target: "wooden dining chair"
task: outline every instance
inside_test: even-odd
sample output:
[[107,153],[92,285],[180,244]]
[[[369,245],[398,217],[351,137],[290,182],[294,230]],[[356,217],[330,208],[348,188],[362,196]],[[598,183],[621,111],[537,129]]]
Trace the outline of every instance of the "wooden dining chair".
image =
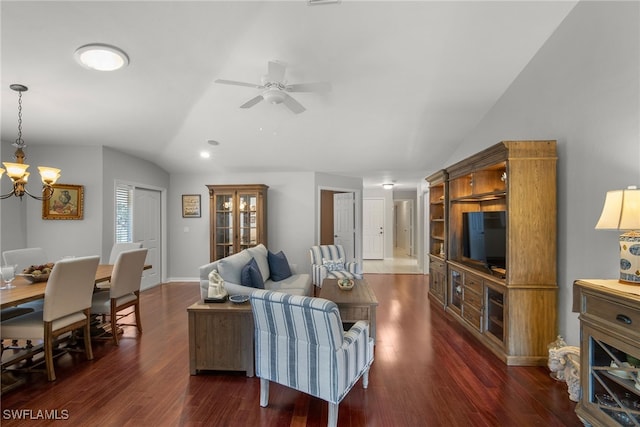
[[142,330],[140,312],[140,300],[139,296],[143,270],[147,252],[146,248],[130,250],[121,252],[115,261],[109,290],[102,291],[94,293],[92,300],[91,309],[91,314],[98,314],[109,315],[110,319],[111,331],[112,339],[115,345],[118,345],[117,321],[121,318],[131,313],[118,317],[117,313],[125,309],[133,306],[135,315],[137,329],[141,334]]
[[43,339],[47,377],[49,381],[54,381],[56,377],[53,362],[53,349],[58,337],[66,333],[81,329],[84,333],[85,354],[88,360],[92,360],[93,356],[90,338],[90,318],[89,313],[95,278],[100,256],[88,256],[58,261],[51,272],[45,289],[43,310],[16,317],[2,322],[0,332],[3,339]]

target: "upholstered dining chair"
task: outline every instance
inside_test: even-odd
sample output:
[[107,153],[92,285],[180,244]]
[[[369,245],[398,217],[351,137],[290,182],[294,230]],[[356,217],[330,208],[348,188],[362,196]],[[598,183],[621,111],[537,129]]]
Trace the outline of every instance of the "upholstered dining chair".
[[362,276],[359,271],[358,262],[346,260],[346,256],[345,251],[342,245],[319,245],[310,247],[310,254],[312,274],[312,282],[317,287],[322,287],[322,281],[326,278],[333,278],[338,279],[342,278],[355,279],[360,279]]
[[10,250],[4,251],[2,254],[5,265],[17,265],[16,273],[21,273],[23,269],[32,265],[40,265],[52,261],[46,257],[48,256],[43,248],[34,247],[36,248],[29,248]]
[[[111,250],[108,263],[114,265],[120,253],[125,251],[142,248],[142,242],[120,242],[113,245]],[[109,289],[111,285],[111,281],[104,281],[96,284],[96,288],[101,289]]]
[[110,254],[109,260],[109,264],[115,264],[117,258],[120,253],[125,251],[142,248],[142,242],[123,242],[119,243],[115,243],[112,247]]
[[57,338],[66,333],[81,329],[84,333],[85,354],[88,360],[92,360],[93,356],[90,338],[90,320],[89,311],[96,273],[99,261],[99,256],[89,256],[62,260],[57,262],[51,272],[45,290],[43,310],[16,317],[2,322],[0,332],[3,339],[43,339],[46,368],[48,380],[53,382],[56,378],[53,362],[53,349]]
[[357,321],[348,332],[344,331],[338,307],[334,302],[325,299],[302,296],[295,296],[275,291],[255,290],[250,298],[255,328],[255,352],[256,374],[260,379],[260,406],[267,407],[269,397],[269,385],[271,381],[328,401],[328,426],[337,426],[339,403],[362,376],[364,389],[368,388],[368,373],[373,360],[373,339],[369,337],[369,326],[367,321]]
[[118,317],[118,313],[127,308],[134,306],[135,319],[137,328],[140,334],[142,330],[140,314],[140,301],[139,296],[143,270],[147,252],[146,248],[121,251],[115,261],[111,279],[111,284],[109,290],[100,291],[93,294],[91,309],[91,314],[98,314],[109,315],[110,319],[111,331],[112,339],[114,344],[118,345],[117,321],[125,315]]

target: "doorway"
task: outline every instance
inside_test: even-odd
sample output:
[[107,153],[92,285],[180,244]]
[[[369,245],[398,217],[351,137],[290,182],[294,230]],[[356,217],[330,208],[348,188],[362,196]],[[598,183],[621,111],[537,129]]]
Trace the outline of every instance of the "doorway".
[[355,218],[355,193],[347,191],[327,190],[322,189],[320,193],[321,202],[320,207],[320,245],[330,245],[337,244],[342,245],[345,251],[347,259],[351,260],[355,259],[355,227],[356,223]]
[[142,246],[148,249],[147,256],[145,263],[152,265],[151,269],[144,271],[141,284],[142,290],[155,286],[161,282],[162,261],[161,252],[162,233],[161,218],[161,191],[135,187],[133,191],[133,241],[138,242],[142,242]]

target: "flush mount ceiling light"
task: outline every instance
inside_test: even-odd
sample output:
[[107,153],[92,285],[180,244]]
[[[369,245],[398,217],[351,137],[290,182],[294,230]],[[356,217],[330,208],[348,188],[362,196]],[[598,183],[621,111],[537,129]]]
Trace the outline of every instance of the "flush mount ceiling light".
[[382,185],[384,189],[388,190],[393,188],[394,186],[394,184],[392,183],[386,183]]
[[126,53],[117,47],[105,44],[95,43],[79,47],[75,52],[75,58],[81,65],[89,69],[101,71],[115,71],[129,64],[129,59]]

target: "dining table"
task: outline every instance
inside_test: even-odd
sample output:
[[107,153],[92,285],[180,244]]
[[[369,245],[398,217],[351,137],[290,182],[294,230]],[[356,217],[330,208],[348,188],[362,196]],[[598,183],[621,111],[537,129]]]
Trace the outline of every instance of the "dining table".
[[[12,283],[14,287],[7,289],[0,290],[0,309],[4,309],[33,301],[39,300],[44,298],[47,281],[37,282],[32,282],[25,277],[17,274]],[[114,266],[113,264],[100,264],[97,268],[95,278],[95,285],[101,283],[110,281]],[[150,269],[151,265],[144,264],[144,270]]]

